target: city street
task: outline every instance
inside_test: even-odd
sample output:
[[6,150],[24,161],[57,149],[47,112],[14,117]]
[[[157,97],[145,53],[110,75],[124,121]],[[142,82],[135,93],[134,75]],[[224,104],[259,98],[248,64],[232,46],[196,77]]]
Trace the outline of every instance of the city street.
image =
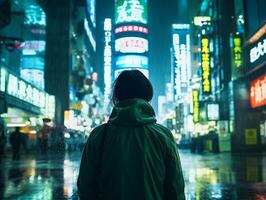
[[[266,199],[266,184],[262,182],[266,182],[266,154],[233,154],[229,153],[213,154],[204,154],[200,155],[191,153],[186,151],[181,151],[180,153],[186,185],[186,196],[188,200],[215,199],[232,200],[236,199],[243,200],[261,200]],[[3,159],[1,166],[0,181],[0,199],[32,200],[39,199],[78,199],[77,195],[76,182],[79,166],[80,152],[62,155],[50,154],[46,156],[23,155],[21,161],[12,161],[9,155]]]

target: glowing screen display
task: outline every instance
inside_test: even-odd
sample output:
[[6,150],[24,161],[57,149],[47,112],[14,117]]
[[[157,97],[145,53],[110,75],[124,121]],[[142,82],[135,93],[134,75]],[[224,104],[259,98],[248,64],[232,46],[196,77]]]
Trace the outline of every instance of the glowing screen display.
[[146,56],[130,55],[124,55],[126,56],[121,56],[117,57],[115,63],[116,61],[116,67],[117,69],[132,68],[142,68],[147,69],[148,67],[148,58]]

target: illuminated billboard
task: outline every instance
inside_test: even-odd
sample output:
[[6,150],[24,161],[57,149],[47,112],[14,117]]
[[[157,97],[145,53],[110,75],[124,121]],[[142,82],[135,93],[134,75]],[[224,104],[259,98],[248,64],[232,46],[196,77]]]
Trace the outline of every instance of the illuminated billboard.
[[110,93],[111,94],[112,70],[111,72],[112,64],[112,48],[111,44],[112,38],[112,22],[110,18],[106,18],[104,22],[104,32],[105,36],[104,53],[104,82],[105,86],[104,91],[104,98],[105,102],[108,102],[109,98]]
[[199,112],[199,91],[195,89],[194,88],[192,92],[193,104],[193,120],[195,123],[199,122],[199,115],[200,117]]
[[242,36],[238,34],[239,35],[235,35],[231,36],[231,53],[232,57],[231,61],[232,65],[232,78],[234,79],[242,75],[243,69],[243,49],[242,51],[243,41]]
[[[248,55],[249,66],[247,67],[251,68],[251,70],[260,66],[264,65],[266,62],[266,34],[265,34],[255,42],[249,46],[247,51]],[[266,28],[266,25],[265,26]]]
[[190,41],[189,24],[173,24],[172,28],[173,56],[173,60],[174,80],[175,96],[180,96],[182,92],[183,93],[186,93],[188,88],[188,83],[191,76],[191,58]]
[[45,50],[45,45],[46,45],[45,41],[41,40],[34,40],[32,41],[25,41],[23,46],[22,53],[24,55],[35,55],[40,52],[44,52]]
[[207,106],[207,119],[210,121],[214,121],[219,120],[219,104],[217,103],[208,103]]
[[266,74],[262,76],[261,76],[255,80],[251,81],[250,86],[250,102],[251,108],[255,108],[259,107],[264,106],[266,105]]
[[132,55],[122,55],[124,56],[119,56],[117,57],[115,62],[116,66],[116,69],[126,69],[131,68],[129,69],[135,68],[148,69],[148,58],[146,56]]
[[24,45],[23,45],[20,69],[20,74],[22,78],[31,83],[35,86],[39,88],[44,89],[44,62],[45,64],[44,58],[45,46],[46,44],[44,40],[33,40],[31,41],[25,41]]
[[23,101],[34,105],[38,107],[43,114],[47,117],[53,118],[54,116],[55,102],[55,97],[50,95],[42,90],[34,86],[16,75],[7,70],[7,69],[2,67],[0,71],[0,91],[5,93],[11,96],[19,99]]
[[241,67],[243,63],[242,52],[242,38],[239,36],[235,36],[233,39],[233,51],[234,65],[236,68],[240,68]]
[[251,35],[247,42],[243,45],[245,49],[245,57],[246,73],[253,71],[259,68],[264,68],[266,63],[266,23],[265,21],[255,33]]
[[130,22],[135,22],[140,23],[147,24],[147,0],[115,0],[115,24],[125,23]]
[[195,16],[194,19],[194,25],[196,26],[211,25],[211,17],[209,16]]
[[207,95],[211,93],[211,74],[210,57],[210,52],[209,37],[205,35],[202,35],[201,40],[201,60],[202,78],[202,90],[203,94],[207,94]]
[[143,38],[137,37],[122,37],[124,38],[120,38],[116,40],[115,41],[115,50],[116,52],[127,53],[144,53],[148,51],[148,40]]

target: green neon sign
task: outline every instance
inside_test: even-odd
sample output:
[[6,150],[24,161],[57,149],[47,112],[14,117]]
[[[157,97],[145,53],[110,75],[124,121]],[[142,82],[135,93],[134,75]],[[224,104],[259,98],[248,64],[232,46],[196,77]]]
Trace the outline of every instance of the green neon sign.
[[115,7],[115,23],[117,24],[129,22],[136,22],[146,24],[147,22],[147,0],[116,0]]

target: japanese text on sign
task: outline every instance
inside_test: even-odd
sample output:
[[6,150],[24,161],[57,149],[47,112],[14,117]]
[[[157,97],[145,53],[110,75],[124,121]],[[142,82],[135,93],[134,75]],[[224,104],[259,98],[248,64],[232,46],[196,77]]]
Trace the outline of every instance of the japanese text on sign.
[[253,47],[250,51],[250,62],[253,63],[258,60],[266,54],[266,39],[265,39],[262,41],[258,42],[257,46]]
[[112,23],[110,18],[106,18],[104,22],[105,39],[104,54],[104,75],[105,93],[105,101],[108,101],[108,98],[111,92],[111,72],[112,60],[112,56],[111,39]]
[[202,36],[201,43],[201,57],[202,75],[202,84],[203,94],[209,94],[211,91],[211,82],[210,62],[210,55],[209,40],[206,36]]
[[115,20],[116,24],[126,22],[134,22],[147,23],[146,3],[146,1],[142,0],[125,0],[123,1],[121,0],[116,3],[116,9]]
[[242,46],[241,42],[241,38],[239,37],[235,37],[233,40],[233,51],[234,65],[236,68],[240,68],[241,67],[243,63],[242,58],[242,50],[241,46]]
[[266,75],[264,75],[251,82],[250,91],[250,103],[252,108],[260,107],[261,106],[266,105]]

